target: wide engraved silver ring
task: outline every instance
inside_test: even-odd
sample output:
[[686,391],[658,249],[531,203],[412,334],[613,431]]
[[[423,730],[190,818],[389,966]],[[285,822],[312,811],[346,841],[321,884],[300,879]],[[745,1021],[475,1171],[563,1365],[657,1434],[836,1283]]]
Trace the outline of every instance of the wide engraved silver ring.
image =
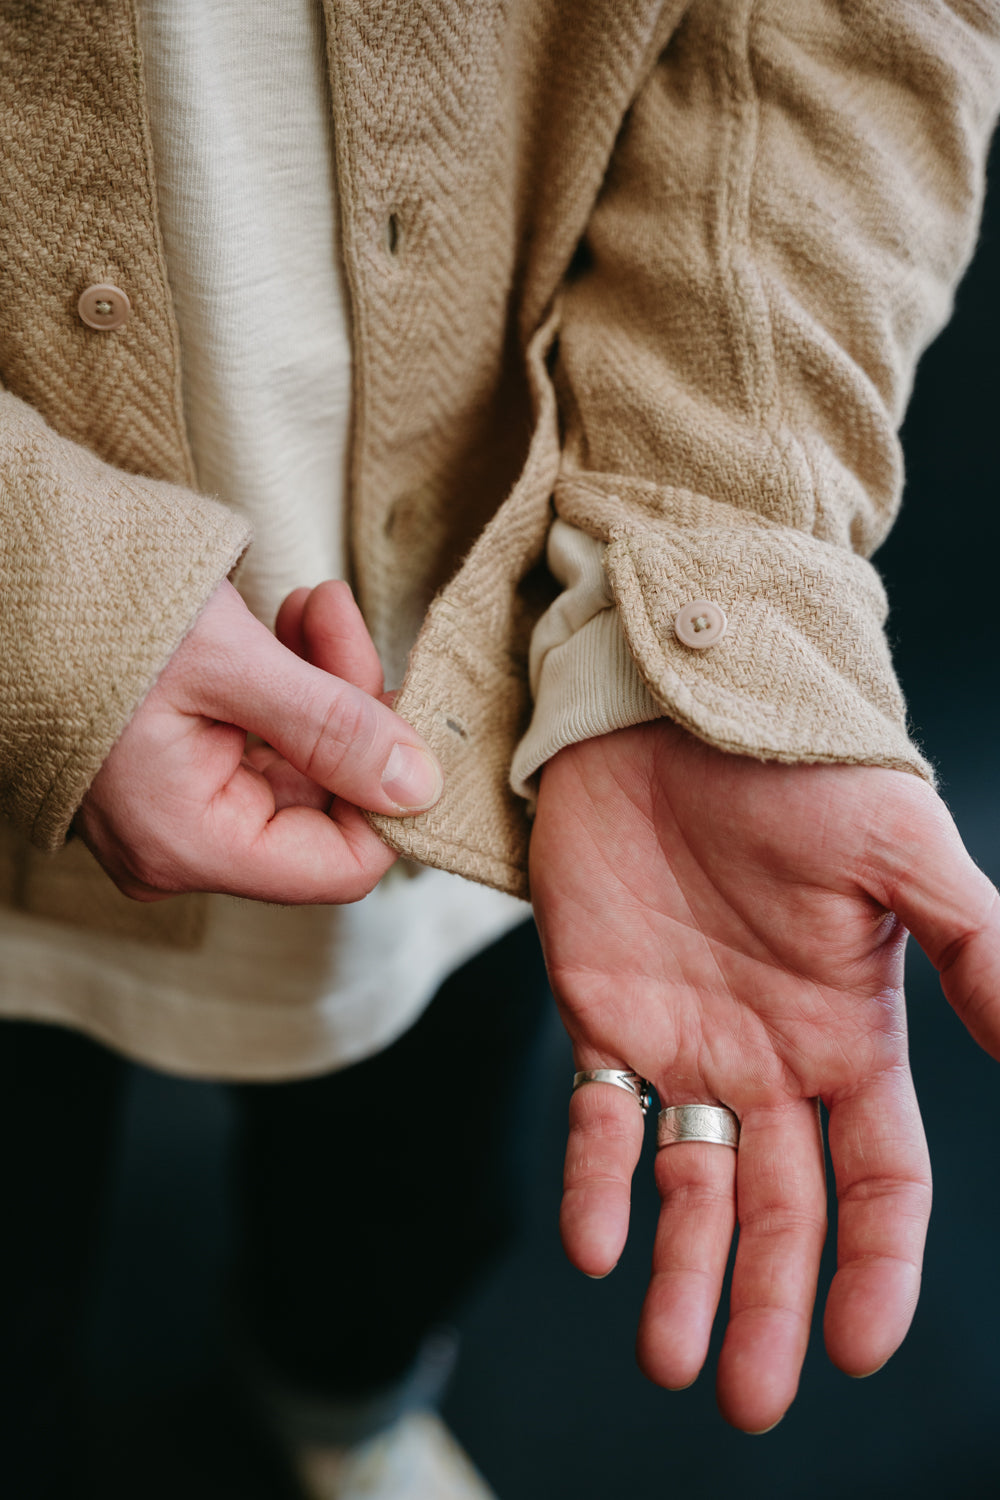
[[573,1080],[573,1091],[586,1084],[593,1083],[606,1083],[627,1091],[635,1097],[644,1117],[653,1102],[653,1085],[633,1070],[599,1069],[576,1071]]
[[659,1112],[657,1124],[657,1149],[682,1142],[704,1142],[737,1148],[739,1143],[740,1129],[738,1117],[731,1109],[721,1105],[688,1104],[665,1107]]

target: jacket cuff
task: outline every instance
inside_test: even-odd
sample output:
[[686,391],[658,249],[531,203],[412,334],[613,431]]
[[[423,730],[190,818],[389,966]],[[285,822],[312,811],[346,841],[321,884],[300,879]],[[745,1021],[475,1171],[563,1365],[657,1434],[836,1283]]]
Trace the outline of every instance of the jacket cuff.
[[[868,561],[841,547],[773,523],[749,518],[724,505],[687,494],[662,507],[682,514],[675,520],[652,519],[642,530],[613,526],[604,562],[626,640],[643,681],[666,715],[721,750],[784,762],[842,762],[905,770],[934,782],[933,770],[908,736],[904,702],[894,674],[884,630],[888,609],[882,582]],[[693,649],[678,636],[674,621],[684,605],[705,600],[723,610],[726,631],[707,649]]]
[[0,432],[0,464],[5,504],[5,530],[0,547],[0,576],[5,604],[0,626],[0,812],[39,848],[52,851],[62,843],[80,801],[117,738],[220,582],[230,574],[249,543],[248,523],[218,502],[183,487],[122,472],[53,432],[36,413],[10,397],[0,396],[9,420]]

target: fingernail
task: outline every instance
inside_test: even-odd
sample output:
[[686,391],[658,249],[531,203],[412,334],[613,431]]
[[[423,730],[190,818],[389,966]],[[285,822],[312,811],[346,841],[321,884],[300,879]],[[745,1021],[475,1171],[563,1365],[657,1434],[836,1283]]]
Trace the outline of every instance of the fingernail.
[[413,746],[397,743],[391,753],[384,769],[381,782],[383,791],[402,811],[415,812],[429,808],[439,800],[443,786],[443,775],[437,760],[427,752]]

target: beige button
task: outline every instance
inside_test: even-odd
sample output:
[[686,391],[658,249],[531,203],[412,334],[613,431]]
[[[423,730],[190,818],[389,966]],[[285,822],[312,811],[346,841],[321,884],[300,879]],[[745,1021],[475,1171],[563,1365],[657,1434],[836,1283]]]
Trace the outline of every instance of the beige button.
[[130,301],[125,292],[112,284],[98,284],[89,287],[83,292],[78,301],[78,310],[81,320],[90,328],[105,331],[118,329],[128,321],[131,311]]
[[728,622],[725,612],[716,604],[703,600],[695,600],[684,605],[674,618],[674,629],[679,640],[685,645],[693,649],[705,649],[716,644],[726,632]]

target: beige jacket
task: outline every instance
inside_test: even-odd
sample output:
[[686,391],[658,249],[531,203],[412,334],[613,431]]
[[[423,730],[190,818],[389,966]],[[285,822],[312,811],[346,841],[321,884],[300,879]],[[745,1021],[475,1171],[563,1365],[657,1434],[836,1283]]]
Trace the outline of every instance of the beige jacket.
[[[606,569],[632,655],[665,713],[720,747],[765,758],[861,762],[929,773],[910,740],[883,633],[886,600],[868,557],[890,526],[902,489],[897,430],[919,352],[947,318],[953,287],[973,249],[986,147],[1000,93],[1000,7],[929,0],[672,0],[326,0],[345,261],[352,286],[356,377],[352,488],[353,581],[377,637],[403,640],[425,619],[399,705],[444,761],[447,793],[429,815],[380,825],[393,844],[420,859],[524,895],[529,824],[507,774],[529,713],[526,643],[553,590],[542,557],[553,510],[607,545]],[[0,697],[1,899],[21,908],[174,942],[198,942],[197,897],[142,909],[124,902],[75,841],[57,854],[92,775],[220,579],[233,569],[250,540],[237,516],[194,489],[180,408],[176,335],[163,265],[132,4],[0,3],[0,258],[0,476],[3,520]],[[730,628],[711,651],[690,651],[671,624],[685,601],[708,598],[726,610]],[[108,281],[128,291],[134,315],[118,332],[91,331],[75,311],[81,291]]]

